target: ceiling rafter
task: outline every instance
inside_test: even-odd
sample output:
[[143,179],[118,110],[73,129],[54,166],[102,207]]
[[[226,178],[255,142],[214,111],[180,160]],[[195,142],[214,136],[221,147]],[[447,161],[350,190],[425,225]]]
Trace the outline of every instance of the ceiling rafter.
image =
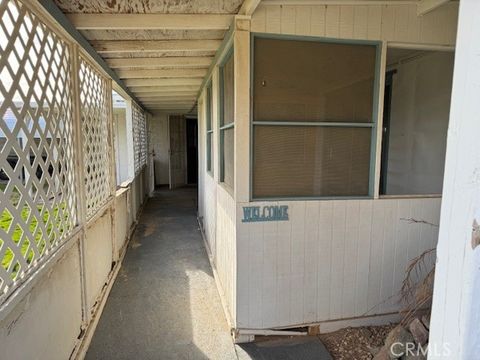
[[164,78],[203,78],[207,73],[207,68],[201,69],[178,68],[176,69],[135,69],[131,70],[119,69],[117,71],[118,76],[122,79],[131,78],[129,79],[137,78],[141,79]]
[[260,4],[261,0],[245,0],[242,5],[238,13],[238,15],[244,15],[251,16],[255,11],[259,4]]
[[213,57],[195,56],[190,57],[172,57],[150,58],[120,58],[106,59],[107,64],[113,69],[124,68],[129,68],[142,67],[140,68],[151,67],[159,68],[166,67],[209,67],[212,61]]
[[153,94],[157,93],[160,94],[164,93],[175,94],[195,93],[199,90],[199,86],[191,85],[191,86],[188,85],[184,86],[169,86],[147,87],[149,86],[141,87],[137,87],[133,89],[133,93],[138,95],[147,94]]
[[119,53],[124,52],[159,52],[196,51],[216,51],[221,44],[221,40],[94,40],[90,42],[97,52],[101,54],[115,52]]
[[185,85],[190,86],[200,86],[203,80],[198,78],[180,78],[176,79],[168,78],[161,79],[125,79],[124,82],[127,87],[131,88],[131,91],[134,92],[136,91],[136,87],[149,87],[170,86],[181,86]]
[[169,100],[175,101],[173,100],[190,101],[194,101],[196,98],[196,96],[192,95],[191,96],[185,97],[174,97],[176,96],[168,97],[140,97],[139,100],[141,101],[158,102],[171,101]]
[[86,13],[75,13],[73,14],[66,14],[69,19],[77,29],[82,30],[227,30],[231,23],[233,15],[201,14],[110,14],[100,13],[96,14]]

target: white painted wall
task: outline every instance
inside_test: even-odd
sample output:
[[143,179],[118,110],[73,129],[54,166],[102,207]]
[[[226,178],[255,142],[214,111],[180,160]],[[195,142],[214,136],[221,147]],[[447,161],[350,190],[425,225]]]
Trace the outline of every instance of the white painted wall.
[[[422,199],[396,199],[281,202],[290,206],[290,221],[274,223],[241,223],[242,206],[263,205],[264,203],[244,201],[237,202],[237,328],[261,328],[284,327],[357,317],[386,314],[397,311],[400,307],[395,301],[407,263],[426,249],[434,247],[437,239],[437,227],[425,224],[409,223],[406,219],[411,217],[435,224],[439,223],[440,198],[426,198]],[[445,45],[455,44],[457,4],[450,3],[422,17],[416,17],[416,5],[376,6],[282,6],[262,4],[252,17],[251,31],[294,35],[315,36],[346,39],[382,40],[384,48],[389,42],[401,43]],[[249,167],[249,151],[236,154],[242,170]],[[247,126],[241,135],[237,133],[247,145],[250,141],[250,132]],[[247,177],[238,176],[243,186],[247,186]],[[250,109],[248,101],[242,100],[241,107]],[[236,132],[240,128],[236,122]]]
[[36,285],[9,313],[0,323],[0,347],[3,359],[38,359],[61,360],[68,359],[77,342],[77,338],[80,334],[82,322],[81,287],[80,278],[80,257],[78,245],[76,242],[54,266],[50,271],[43,275],[41,280]]
[[[376,318],[368,316],[389,314],[398,310],[400,306],[395,302],[408,261],[436,245],[438,227],[422,223],[409,222],[409,218],[439,224],[440,198],[412,198],[353,200],[325,200],[272,202],[251,202],[249,186],[250,150],[250,99],[249,94],[250,56],[249,29],[253,32],[381,41],[384,49],[388,43],[405,43],[443,46],[455,44],[458,4],[450,3],[418,18],[415,4],[354,6],[350,5],[289,6],[271,5],[262,3],[253,15],[250,29],[247,19],[237,19],[234,36],[236,77],[235,122],[235,193],[233,199],[218,183],[218,148],[214,149],[213,160],[215,174],[213,178],[205,172],[205,154],[204,94],[200,97],[199,106],[200,161],[199,198],[199,213],[207,240],[213,254],[220,284],[220,292],[233,297],[226,306],[235,328],[254,329],[287,327],[336,320],[350,319],[344,325],[357,323],[350,318],[369,318],[372,324]],[[242,206],[259,206],[264,205],[289,205],[290,219],[284,222],[242,223]],[[214,96],[214,139],[218,138],[216,117],[218,105]],[[235,206],[235,218],[231,224],[231,209],[232,201]],[[214,95],[217,82],[217,70],[213,71]],[[385,50],[383,50],[381,72],[385,71]],[[383,103],[383,92],[380,90],[379,103]],[[380,175],[378,168],[375,176],[377,183]]]
[[[398,310],[398,293],[408,262],[425,250],[435,247],[438,227],[419,223],[412,223],[408,219],[412,218],[438,224],[440,198],[421,199],[402,199],[270,202],[237,203],[237,255],[238,273],[237,326],[241,328],[270,328],[309,324],[325,321],[390,313]],[[289,205],[289,221],[275,222],[242,223],[243,206],[260,206],[265,205]]]
[[446,45],[455,43],[456,29],[458,10],[458,3],[450,2],[423,16],[417,16],[417,6],[413,4],[391,5],[315,5],[311,6],[293,5],[273,5],[261,4],[253,15],[251,25],[251,31],[283,34],[302,35],[348,39],[387,40],[393,42],[402,42],[420,44],[435,44]]
[[[206,92],[204,91],[201,96],[198,108],[199,142],[199,203],[198,214],[201,221],[208,248],[209,254],[215,269],[219,291],[223,299],[231,325],[235,326],[235,312],[236,290],[235,282],[236,260],[235,254],[236,226],[236,208],[234,198],[223,186],[218,183],[219,177],[219,162],[218,143],[214,140],[212,156],[213,174],[206,171],[206,116],[205,101]],[[217,109],[219,104],[218,93],[218,68],[213,72],[212,90],[213,98],[212,105],[213,109]],[[218,112],[213,110],[212,124],[214,132],[213,139],[218,139]]]
[[393,76],[387,179],[387,194],[401,195],[424,194],[440,194],[442,190],[446,143],[452,84],[454,53],[450,52],[434,52],[392,67],[398,71]]
[[152,118],[150,123],[151,139],[153,150],[155,155],[153,159],[154,163],[155,179],[155,185],[169,185],[169,153],[168,155],[169,145],[168,120],[168,115],[164,114],[155,114]]

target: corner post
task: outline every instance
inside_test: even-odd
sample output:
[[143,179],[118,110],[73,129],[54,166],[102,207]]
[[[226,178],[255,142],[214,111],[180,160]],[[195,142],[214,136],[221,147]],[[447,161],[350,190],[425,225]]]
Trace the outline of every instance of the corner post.
[[234,69],[235,87],[234,91],[235,97],[234,107],[235,117],[235,197],[236,202],[248,202],[250,197],[250,140],[250,79],[250,16],[242,16],[236,15],[234,22]]
[[462,0],[460,6],[449,125],[448,132],[445,169],[434,287],[428,359],[454,359],[463,360],[479,358],[480,338],[478,331],[480,316],[479,298],[480,293],[480,160],[478,144],[480,106],[480,55],[480,21],[480,2],[476,0]]

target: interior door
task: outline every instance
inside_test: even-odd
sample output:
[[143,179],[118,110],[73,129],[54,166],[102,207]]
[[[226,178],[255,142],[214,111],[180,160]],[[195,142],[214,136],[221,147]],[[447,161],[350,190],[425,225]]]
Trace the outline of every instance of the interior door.
[[186,135],[185,120],[184,116],[178,115],[173,116],[169,116],[169,137],[170,141],[169,152],[169,163],[170,189],[173,189],[182,186],[186,184]]

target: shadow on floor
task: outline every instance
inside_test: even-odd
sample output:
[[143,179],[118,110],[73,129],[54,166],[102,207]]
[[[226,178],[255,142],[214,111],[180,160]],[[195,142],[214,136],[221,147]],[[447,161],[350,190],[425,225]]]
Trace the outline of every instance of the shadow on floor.
[[110,294],[87,354],[88,359],[236,359],[235,351],[222,308],[196,219],[196,188],[186,188],[173,191],[161,189],[147,203],[129,247],[121,269]]
[[274,340],[268,340],[251,343],[236,345],[236,348],[239,360],[325,360],[332,360],[331,356],[319,338],[315,336],[302,337],[282,338],[278,338]]

